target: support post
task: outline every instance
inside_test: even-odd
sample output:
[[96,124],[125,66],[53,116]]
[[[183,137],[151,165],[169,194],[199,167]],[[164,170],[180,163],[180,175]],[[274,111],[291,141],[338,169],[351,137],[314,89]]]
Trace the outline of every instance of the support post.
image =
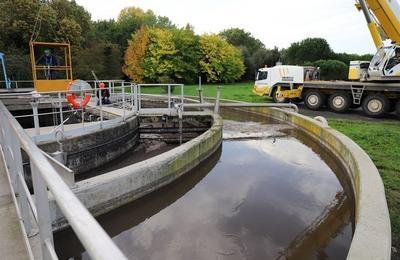
[[40,241],[42,252],[42,258],[46,260],[51,260],[51,255],[46,244],[46,240],[52,246],[54,247],[54,243],[52,229],[49,204],[47,186],[44,180],[36,166],[31,162],[31,168],[33,184],[35,195],[35,199],[38,215],[38,221]]
[[220,86],[218,86],[217,89],[215,104],[214,109],[214,113],[219,114],[220,104]]
[[138,91],[138,87],[139,89],[138,85],[135,84],[134,87],[134,104],[135,112],[137,113],[139,110],[139,106]]
[[202,86],[202,80],[200,75],[199,77],[199,88],[198,86],[199,101],[200,103],[204,103],[203,91]]
[[[23,167],[20,144],[15,136],[10,136],[11,141],[11,145],[13,157],[13,163],[12,161],[13,166],[10,170],[12,171],[16,179],[15,181],[17,185],[15,186],[16,188],[15,192],[18,194],[17,199],[25,229],[29,237],[34,234],[33,233],[30,216],[30,208],[27,196],[29,195],[25,193],[23,186],[23,182],[22,184],[21,181],[25,181]],[[21,178],[18,177],[21,176]]]
[[170,112],[171,109],[171,85],[168,85],[168,108]]
[[82,127],[83,131],[85,130],[84,127],[84,107],[83,105],[84,95],[83,91],[80,92],[81,98],[81,111],[82,123]]
[[126,88],[122,87],[122,100],[123,112],[123,116],[122,118],[125,123],[126,117],[126,111],[125,104],[126,106],[125,101],[125,89]]
[[104,128],[103,127],[103,115],[102,100],[102,95],[101,91],[102,91],[100,87],[98,90],[97,89],[99,95],[98,96],[98,100],[100,107],[100,129]]
[[60,117],[61,127],[61,131],[64,132],[64,126],[63,111],[62,103],[61,98],[61,94],[59,91],[58,95],[59,107]]
[[39,122],[38,107],[39,103],[35,101],[34,102],[30,102],[30,103],[32,107],[34,121],[35,135],[36,136],[40,135],[40,126]]

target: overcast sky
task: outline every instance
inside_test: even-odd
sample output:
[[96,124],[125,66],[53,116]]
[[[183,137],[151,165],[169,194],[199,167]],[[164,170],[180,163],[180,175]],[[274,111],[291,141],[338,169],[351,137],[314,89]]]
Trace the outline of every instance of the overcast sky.
[[196,32],[200,34],[205,33],[217,33],[225,28],[237,27],[245,29],[261,40],[269,48],[276,46],[281,47],[288,47],[292,42],[301,40],[307,37],[322,37],[328,40],[335,52],[364,53],[375,53],[375,47],[369,34],[365,20],[361,12],[356,11],[353,0],[306,0],[302,1],[296,0],[223,0],[75,0],[79,4],[84,6],[92,15],[92,20],[117,18],[120,11],[123,7],[136,6],[145,10],[151,9],[158,15],[166,16],[179,26],[183,26],[189,23],[194,26]]

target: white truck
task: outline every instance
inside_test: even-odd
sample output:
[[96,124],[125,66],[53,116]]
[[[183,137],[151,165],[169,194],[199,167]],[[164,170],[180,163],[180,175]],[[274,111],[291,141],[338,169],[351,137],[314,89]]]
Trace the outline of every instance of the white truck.
[[[335,112],[342,112],[346,111],[350,108],[355,108],[362,106],[363,111],[369,116],[374,117],[383,117],[387,112],[396,111],[400,117],[400,83],[386,82],[354,81],[323,81],[319,80],[319,70],[311,67],[307,67],[284,65],[267,68],[263,68],[258,71],[253,93],[262,96],[268,96],[273,98],[274,102],[279,103],[292,101],[297,102],[303,101],[308,108],[312,110],[318,110],[326,105]],[[363,71],[362,67],[363,62],[353,62],[349,74],[363,76]]]
[[306,68],[300,66],[282,65],[278,65],[274,67],[266,68],[259,69],[258,73],[257,73],[255,85],[253,89],[253,93],[260,96],[267,96],[272,97],[275,103],[282,103],[287,101],[287,98],[283,97],[281,93],[284,90],[291,90],[298,89],[303,87],[305,81],[308,80],[309,74],[307,74]]

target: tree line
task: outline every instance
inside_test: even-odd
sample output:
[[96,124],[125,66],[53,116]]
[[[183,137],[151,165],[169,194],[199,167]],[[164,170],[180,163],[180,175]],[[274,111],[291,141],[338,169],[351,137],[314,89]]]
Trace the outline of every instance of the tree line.
[[[0,2],[0,51],[6,54],[9,77],[13,80],[22,80],[32,78],[28,44],[35,27],[37,32],[35,36],[37,41],[70,41],[72,46],[74,78],[92,79],[91,70],[95,71],[99,78],[108,79],[129,79],[135,82],[172,83],[194,83],[200,75],[208,82],[228,82],[253,80],[257,69],[266,66],[274,66],[278,61],[284,64],[315,66],[321,67],[321,75],[323,79],[346,79],[349,60],[370,60],[372,56],[341,53],[335,53],[325,39],[311,38],[291,44],[289,48],[281,49],[275,47],[270,49],[248,32],[239,28],[229,28],[217,34],[196,35],[191,25],[180,28],[172,23],[168,17],[159,16],[150,10],[146,11],[135,7],[126,8],[121,11],[117,19],[92,21],[90,13],[74,1],[62,0],[53,0],[46,3],[40,0],[7,0]],[[39,9],[41,14],[38,18]]]

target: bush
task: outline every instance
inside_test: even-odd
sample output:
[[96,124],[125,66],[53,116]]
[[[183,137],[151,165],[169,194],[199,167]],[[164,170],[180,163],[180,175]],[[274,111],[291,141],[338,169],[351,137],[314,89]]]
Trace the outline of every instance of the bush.
[[321,72],[321,79],[324,80],[343,80],[347,79],[349,67],[344,63],[342,61],[334,60],[320,60],[313,63],[314,67],[319,67]]

